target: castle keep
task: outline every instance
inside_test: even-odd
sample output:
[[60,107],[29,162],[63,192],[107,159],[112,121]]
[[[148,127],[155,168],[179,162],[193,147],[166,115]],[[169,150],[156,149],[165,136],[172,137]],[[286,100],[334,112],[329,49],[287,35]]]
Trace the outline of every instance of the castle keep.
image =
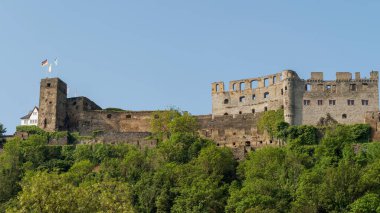
[[[199,132],[204,137],[212,139],[220,146],[226,146],[232,148],[236,157],[241,158],[248,150],[268,145],[278,145],[269,137],[257,133],[257,121],[262,113],[269,110],[284,109],[284,120],[292,125],[299,125],[306,124],[315,125],[328,114],[337,121],[344,124],[363,123],[369,123],[375,131],[372,137],[380,139],[380,120],[378,98],[378,71],[372,71],[369,78],[361,78],[360,73],[355,73],[355,79],[350,72],[337,72],[335,80],[324,80],[322,72],[311,72],[311,78],[306,80],[300,78],[295,71],[286,70],[279,73],[257,78],[243,79],[229,82],[228,88],[221,82],[212,83],[212,115],[196,115],[200,128]],[[95,132],[99,133],[96,138],[81,142],[86,143],[102,142],[107,143],[128,143],[143,147],[155,146],[157,141],[147,139],[150,134],[150,121],[153,111],[133,111],[105,110],[86,97],[67,97],[67,84],[58,78],[41,79],[38,126],[47,131],[64,131],[79,132],[80,135],[91,135]]]

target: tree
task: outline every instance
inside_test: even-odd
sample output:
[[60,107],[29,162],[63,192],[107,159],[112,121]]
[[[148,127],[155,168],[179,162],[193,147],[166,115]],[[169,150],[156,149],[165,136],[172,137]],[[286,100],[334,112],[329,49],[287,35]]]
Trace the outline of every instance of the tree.
[[196,134],[198,127],[198,123],[195,117],[191,115],[191,114],[187,112],[183,112],[176,109],[171,109],[166,111],[158,111],[153,114],[151,120],[151,130],[154,136],[161,141],[170,138],[171,134],[181,133]]
[[0,137],[4,135],[3,134],[6,132],[6,128],[3,127],[3,124],[0,123]]
[[284,110],[280,109],[281,110],[275,110],[277,111],[272,110],[264,112],[259,119],[257,126],[259,132],[262,133],[267,132],[271,137],[275,137],[277,132],[277,127],[279,123],[284,121]]

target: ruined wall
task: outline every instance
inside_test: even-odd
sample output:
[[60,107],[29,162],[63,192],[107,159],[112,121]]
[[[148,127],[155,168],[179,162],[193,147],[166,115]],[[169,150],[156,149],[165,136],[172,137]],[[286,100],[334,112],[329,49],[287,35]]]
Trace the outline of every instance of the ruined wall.
[[245,153],[254,149],[269,145],[279,145],[277,141],[272,140],[269,136],[265,135],[258,134],[257,129],[257,123],[259,118],[262,113],[258,113],[252,114],[227,115],[219,116],[206,115],[200,116],[196,116],[197,120],[198,120],[200,129],[199,132],[202,137],[207,138],[214,140],[217,144],[217,146],[226,147],[232,148],[234,155],[237,159],[243,159]]
[[136,146],[139,148],[152,148],[156,146],[157,146],[157,140],[153,139],[149,139],[149,136],[151,136],[151,133],[147,132],[102,132],[97,134],[95,138],[89,139],[83,139],[78,143],[83,144],[103,143],[110,144],[123,144],[125,143]]
[[41,80],[40,87],[39,111],[38,118],[38,126],[46,131],[50,131],[65,130],[67,125],[66,113],[67,91],[67,85],[63,81],[58,78],[47,78]]
[[364,123],[366,111],[379,111],[378,98],[378,72],[371,72],[370,78],[360,78],[360,73],[355,73],[355,79],[352,79],[352,74],[345,72],[336,72],[336,80],[329,80],[325,81],[323,78],[323,73],[313,73],[310,79],[306,80],[305,91],[303,98],[303,119],[301,123],[315,125],[321,117],[325,117],[328,112],[334,119],[343,124]]
[[372,141],[380,141],[380,112],[378,111],[374,112],[367,112],[365,116],[365,123],[369,124],[371,127],[371,137]]
[[[261,112],[268,110],[284,109],[284,117],[285,121],[292,125],[310,124],[313,125],[317,124],[321,117],[326,117],[327,112],[340,123],[344,124],[363,123],[366,111],[379,111],[378,96],[378,71],[372,71],[369,78],[361,78],[359,73],[355,73],[355,79],[352,79],[352,74],[348,72],[336,72],[336,80],[324,81],[322,72],[313,72],[310,79],[304,80],[299,78],[296,72],[289,70],[282,71],[284,72],[257,78],[253,78],[234,81],[230,82],[228,90],[225,90],[225,86],[223,82],[216,82],[212,84],[212,116],[245,114]],[[257,87],[254,87],[254,82],[258,82]]]
[[226,91],[223,82],[216,82],[212,84],[212,115],[231,115],[251,113],[261,112],[267,110],[278,109],[283,106],[283,97],[285,90],[281,72],[273,75],[269,75],[261,78],[254,78],[232,81],[229,82],[229,87]]
[[302,97],[303,90],[299,90],[300,85],[304,84],[303,82],[294,71],[288,70],[283,71],[283,72],[258,78],[254,78],[232,81],[229,84],[229,89],[225,90],[224,82],[216,82],[212,84],[212,113],[214,116],[223,115],[252,114],[269,110],[285,109],[286,119],[290,124],[301,124],[302,118],[302,106],[301,101],[295,98],[301,95]]
[[[117,112],[113,112],[102,110],[92,110],[90,111],[82,111],[77,113],[75,119],[75,125],[73,121],[73,125],[69,127],[71,131],[77,131],[85,135],[91,134],[94,131],[100,130],[114,132],[150,132],[150,120],[152,111],[135,111]],[[70,120],[73,120],[70,116]]]

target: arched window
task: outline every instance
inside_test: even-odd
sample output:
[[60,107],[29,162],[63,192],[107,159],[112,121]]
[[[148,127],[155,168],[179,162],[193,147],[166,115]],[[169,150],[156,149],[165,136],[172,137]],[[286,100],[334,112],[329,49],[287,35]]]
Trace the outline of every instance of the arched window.
[[228,98],[227,100],[226,98],[224,101],[224,104],[228,104],[229,102]]
[[265,78],[264,81],[264,87],[267,87],[268,85],[268,78]]
[[254,114],[255,113],[255,109],[252,109],[252,113]]
[[233,91],[236,91],[236,83],[234,83],[232,87]]
[[267,111],[267,107],[264,107],[264,111]]
[[246,83],[242,82],[240,84],[240,90],[245,90],[245,84]]
[[219,84],[216,84],[216,92],[218,92],[220,88]]
[[276,76],[273,76],[273,84],[277,83],[276,82]]
[[224,113],[225,116],[229,114],[228,113]]
[[256,97],[254,93],[252,96],[252,100],[255,100]]
[[264,98],[269,98],[269,92],[265,92],[264,94]]
[[245,96],[241,96],[239,99],[239,102],[245,102]]
[[251,82],[251,88],[253,89],[257,88],[258,84],[258,82],[254,80],[252,81]]
[[346,119],[347,118],[347,114],[342,114],[342,119]]

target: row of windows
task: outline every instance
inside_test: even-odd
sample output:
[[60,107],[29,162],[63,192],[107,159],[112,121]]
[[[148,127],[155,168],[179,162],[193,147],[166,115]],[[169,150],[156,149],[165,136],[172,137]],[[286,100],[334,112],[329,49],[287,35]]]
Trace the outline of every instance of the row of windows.
[[[232,89],[233,91],[237,91],[239,85],[239,90],[244,90],[245,88],[245,82],[241,82],[239,83],[235,83],[232,85]],[[250,82],[250,88],[257,88],[258,84],[258,81],[254,80]],[[266,78],[264,80],[264,87],[270,86],[269,85],[269,80],[270,79]],[[273,76],[272,81],[273,84],[275,84],[277,80],[277,76]],[[216,91],[218,92],[220,89],[220,85],[218,84],[216,84]],[[280,75],[280,80],[282,80],[282,75]]]
[[[349,99],[347,101],[347,105],[349,105],[350,106],[355,105],[355,100]],[[329,102],[328,102],[330,106],[336,105],[336,100],[329,100]],[[304,100],[304,105],[306,106],[311,105],[311,101],[309,100]],[[369,105],[369,101],[367,100],[361,100],[362,105]],[[317,105],[323,105],[323,100],[317,100]]]
[[25,125],[30,124],[37,124],[38,122],[38,120],[23,120],[23,122]]
[[[241,96],[240,98],[239,96],[239,102],[245,102],[246,97],[245,96]],[[269,98],[269,92],[265,92],[263,95],[264,100],[265,99]],[[223,103],[226,104],[228,104],[229,103],[229,99],[225,99]],[[256,95],[254,93],[252,96],[252,100],[255,100],[256,99]],[[281,89],[281,95],[283,95],[283,89]],[[285,86],[285,90],[287,89]]]
[[[336,89],[336,85],[325,85],[325,88],[323,84],[316,84],[317,88],[322,89],[324,88],[322,87],[324,87],[326,91],[334,90]],[[357,85],[355,84],[350,84],[349,87],[349,91],[357,91]],[[306,84],[305,87],[305,91],[311,91],[311,86],[310,84]],[[368,87],[368,83],[362,83],[362,85],[365,89],[366,88]]]

